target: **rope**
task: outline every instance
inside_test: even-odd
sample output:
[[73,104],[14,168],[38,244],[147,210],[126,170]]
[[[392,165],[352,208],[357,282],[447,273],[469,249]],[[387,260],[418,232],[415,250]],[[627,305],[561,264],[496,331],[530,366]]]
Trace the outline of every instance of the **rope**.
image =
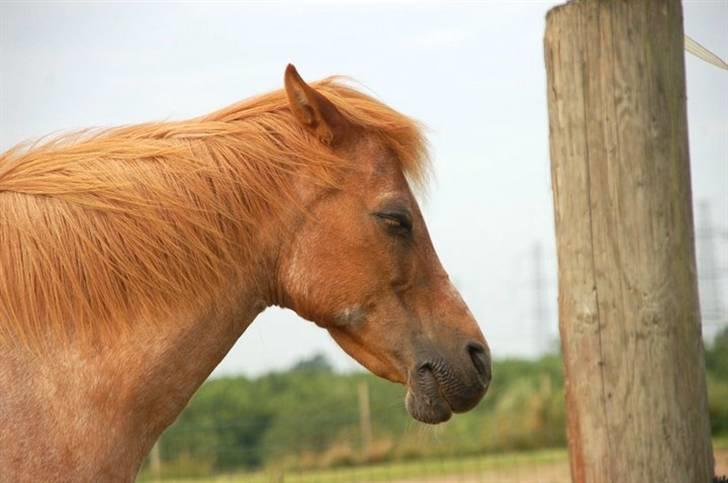
[[710,51],[694,40],[687,35],[684,36],[685,44],[685,50],[695,56],[722,69],[728,70],[728,64],[715,54]]

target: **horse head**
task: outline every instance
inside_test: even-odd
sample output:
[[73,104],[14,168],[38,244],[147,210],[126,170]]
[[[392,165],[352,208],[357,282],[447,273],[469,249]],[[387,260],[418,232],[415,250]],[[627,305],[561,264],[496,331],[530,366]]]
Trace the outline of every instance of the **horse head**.
[[[436,423],[448,420],[453,412],[464,412],[474,407],[485,394],[491,379],[490,352],[480,328],[439,261],[403,166],[406,149],[421,150],[421,146],[392,146],[378,130],[357,123],[332,101],[302,80],[292,65],[285,73],[285,84],[291,113],[310,134],[351,165],[336,188],[311,187],[306,195],[306,212],[281,250],[277,271],[281,304],[323,327],[346,352],[372,372],[384,378],[407,386],[406,407],[411,416],[423,422]],[[400,129],[412,128],[405,124]],[[390,125],[386,129],[399,129]]]

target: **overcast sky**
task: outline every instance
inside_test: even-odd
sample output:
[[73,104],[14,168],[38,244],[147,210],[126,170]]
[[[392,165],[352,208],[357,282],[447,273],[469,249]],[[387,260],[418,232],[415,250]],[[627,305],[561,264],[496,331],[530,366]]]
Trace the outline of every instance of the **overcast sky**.
[[[426,123],[437,175],[422,205],[433,239],[444,265],[481,324],[495,356],[532,355],[544,344],[539,339],[556,333],[556,276],[552,209],[550,193],[546,92],[542,42],[545,12],[557,2],[510,2],[467,4],[387,6],[368,2],[295,3],[185,4],[0,4],[0,151],[23,140],[62,130],[196,116],[258,93],[282,87],[283,68],[291,61],[308,81],[334,74],[350,75],[387,104]],[[694,199],[710,201],[714,225],[728,226],[728,73],[687,55],[688,104]],[[357,367],[322,330],[289,311],[269,309],[254,322],[215,373],[256,373],[286,367],[301,358],[323,351],[342,370]],[[686,32],[725,60],[728,56],[728,0],[684,2]],[[537,328],[534,307],[536,302],[534,248],[541,245],[542,296],[547,306],[547,330]],[[724,255],[728,244],[720,242],[719,251]]]

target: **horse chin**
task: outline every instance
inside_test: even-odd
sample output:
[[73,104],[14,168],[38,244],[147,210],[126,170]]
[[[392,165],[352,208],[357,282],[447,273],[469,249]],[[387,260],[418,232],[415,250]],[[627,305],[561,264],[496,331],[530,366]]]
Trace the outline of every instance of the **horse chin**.
[[416,392],[409,386],[405,400],[405,405],[408,412],[415,420],[429,424],[437,424],[449,420],[452,415],[452,410],[446,399],[442,396],[436,383],[432,385],[425,385],[420,392]]

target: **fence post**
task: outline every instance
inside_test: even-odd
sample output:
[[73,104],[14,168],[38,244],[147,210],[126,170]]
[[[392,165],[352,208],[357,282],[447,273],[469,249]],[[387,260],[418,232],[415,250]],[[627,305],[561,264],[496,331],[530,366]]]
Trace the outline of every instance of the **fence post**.
[[160,446],[160,442],[161,438],[159,438],[154,444],[151,450],[149,458],[150,458],[150,468],[152,475],[155,480],[159,480],[161,477],[161,463]]
[[361,381],[358,385],[359,415],[360,415],[360,427],[362,438],[362,456],[364,461],[368,461],[370,454],[370,449],[372,437],[371,418],[370,414],[369,393],[368,385],[366,381]]
[[551,171],[558,253],[560,330],[565,367],[569,448],[572,479],[576,482],[708,482],[714,473],[697,287],[687,131],[682,13],[680,0],[579,0],[553,9],[547,15],[545,40],[550,136]]

